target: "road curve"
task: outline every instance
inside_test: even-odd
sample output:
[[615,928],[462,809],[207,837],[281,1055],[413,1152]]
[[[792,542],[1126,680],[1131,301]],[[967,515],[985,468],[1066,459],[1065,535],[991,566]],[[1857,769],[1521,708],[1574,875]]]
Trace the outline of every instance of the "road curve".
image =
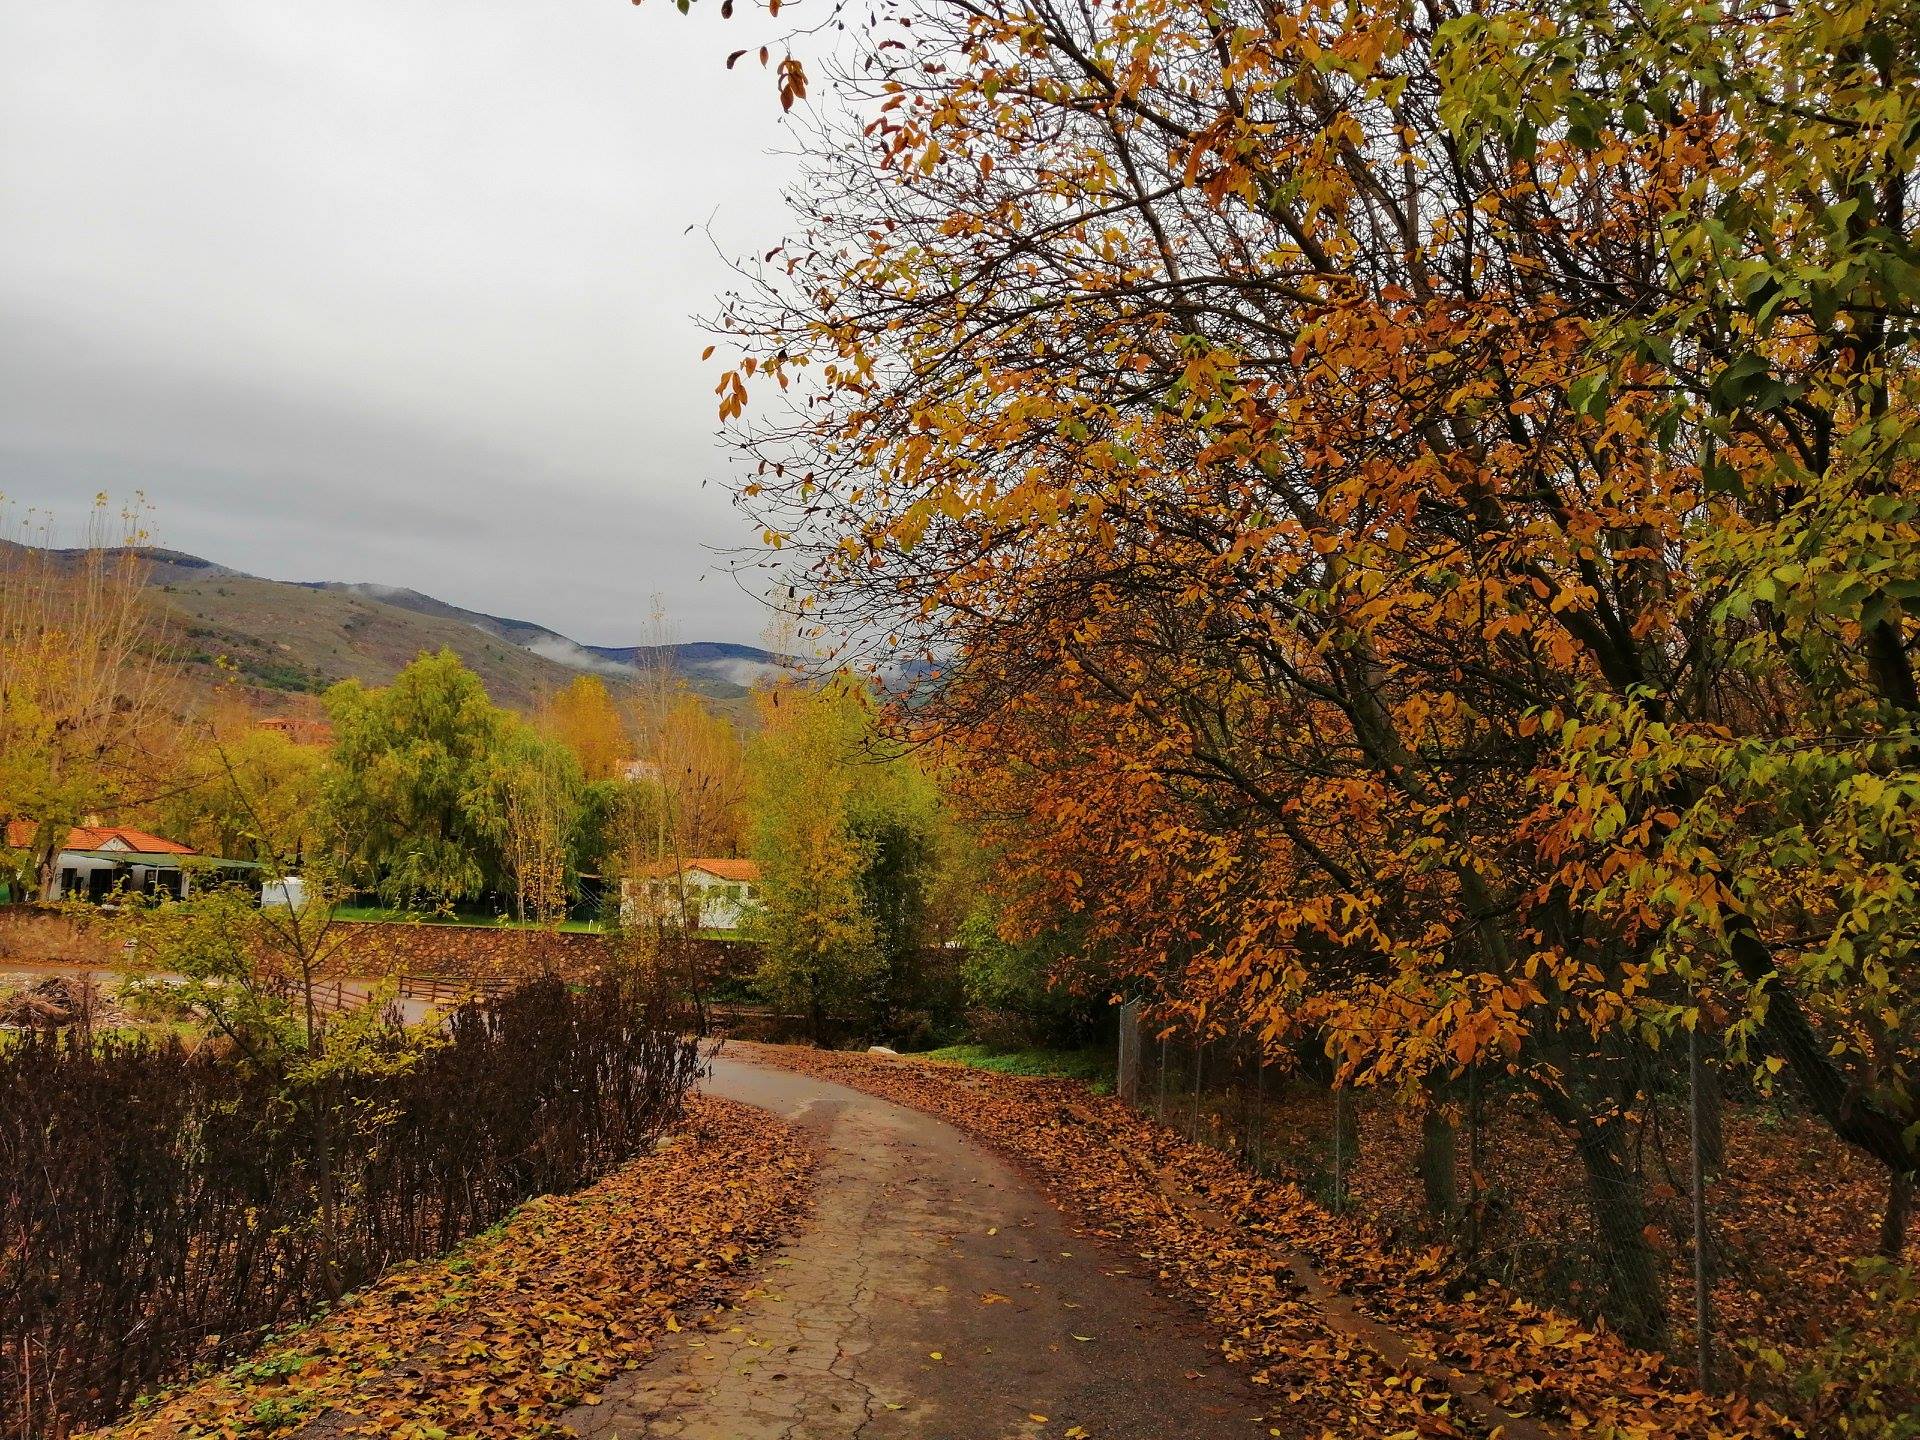
[[911,1109],[809,1076],[724,1058],[713,1063],[709,1092],[764,1108],[798,1124],[821,1153],[814,1207],[787,1245],[763,1262],[752,1289],[710,1327],[670,1335],[647,1364],[610,1385],[599,1403],[572,1411],[563,1422],[584,1440],[895,1440],[979,1440],[1084,1434],[1094,1440],[1221,1440],[1292,1433],[1266,1415],[1261,1394],[1218,1360],[1216,1345],[1199,1321],[1156,1295],[1138,1272],[1143,1264],[1081,1232],[1021,1176],[953,1128]]

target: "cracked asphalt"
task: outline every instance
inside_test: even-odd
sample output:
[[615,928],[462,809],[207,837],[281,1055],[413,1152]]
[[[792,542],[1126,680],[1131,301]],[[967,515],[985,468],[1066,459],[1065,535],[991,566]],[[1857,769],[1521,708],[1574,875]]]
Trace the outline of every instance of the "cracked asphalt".
[[583,1440],[826,1440],[841,1437],[976,1440],[1084,1434],[1094,1440],[1217,1440],[1292,1432],[1264,1412],[1262,1395],[1219,1359],[1215,1341],[1197,1318],[1153,1293],[1139,1261],[1081,1232],[1024,1179],[981,1147],[929,1116],[850,1089],[787,1071],[721,1058],[706,1085],[712,1093],[768,1109],[803,1128],[821,1155],[812,1210],[785,1247],[763,1260],[753,1286],[709,1325],[669,1335],[647,1364],[608,1386],[600,1402],[570,1411],[563,1423]]

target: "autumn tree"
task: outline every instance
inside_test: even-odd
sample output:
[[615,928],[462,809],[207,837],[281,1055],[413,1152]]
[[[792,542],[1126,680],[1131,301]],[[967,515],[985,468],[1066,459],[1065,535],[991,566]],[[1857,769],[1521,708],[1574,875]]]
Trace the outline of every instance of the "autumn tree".
[[745,750],[732,721],[694,693],[678,687],[648,725],[643,749],[646,766],[640,782],[653,790],[654,859],[738,855],[743,846],[743,805],[746,789]]
[[540,725],[545,733],[569,747],[577,757],[584,778],[591,783],[622,778],[619,766],[634,757],[633,743],[622,715],[601,677],[581,674],[564,688],[547,697],[540,710]]
[[581,823],[586,788],[575,751],[527,726],[509,722],[489,762],[488,785],[492,793],[485,809],[511,885],[517,920],[552,924],[564,919],[573,886],[576,836]]
[[[1343,1078],[1424,1094],[1473,1068],[1507,1072],[1555,1114],[1588,1174],[1618,1321],[1634,1339],[1658,1340],[1663,1323],[1628,1146],[1628,1119],[1645,1100],[1645,1028],[1737,1015],[1727,1032],[1785,1064],[1836,1131],[1899,1169],[1911,1165],[1904,967],[1887,963],[1912,919],[1904,826],[1908,379],[1896,333],[1910,248],[1911,86],[1893,7],[1727,21],[1661,6],[1621,17],[1605,7],[1204,6],[1155,1],[1093,12],[1037,3],[874,8],[871,47],[834,77],[847,109],[820,121],[794,236],[720,322],[744,353],[720,382],[721,408],[758,464],[741,497],[782,550],[806,557],[828,622],[955,672],[920,724],[946,728],[986,766],[1015,766],[1050,853],[1005,847],[1010,889],[1085,919],[1124,975],[1196,1014],[1236,1013],[1275,1046],[1323,1045]],[[1812,119],[1781,95],[1819,94]]]
[[759,981],[765,989],[801,1005],[818,1036],[831,1018],[851,1014],[885,1029],[920,994],[920,951],[927,942],[943,851],[937,787],[915,758],[882,733],[875,697],[857,678],[843,673],[815,686],[795,680],[756,691],[759,727],[747,755],[751,850],[761,866],[759,926],[769,952]]
[[103,496],[97,500],[80,549],[54,549],[50,530],[23,530],[18,539],[0,535],[0,825],[19,821],[31,835],[20,860],[33,895],[53,894],[56,860],[70,828],[94,814],[150,803],[165,786],[156,772],[165,766],[170,730],[164,680],[165,633],[150,601],[138,511],[110,512]]
[[185,752],[172,790],[152,807],[157,832],[211,855],[272,864],[291,873],[307,856],[322,857],[331,843],[321,806],[327,753],[322,747],[299,744],[278,731],[261,728],[243,707],[219,712],[197,729],[197,739]]
[[1666,1019],[1693,1029],[1718,995],[1732,997],[1727,1040],[1784,1061],[1815,1110],[1896,1174],[1896,1213],[1914,1171],[1920,982],[1910,963],[1920,919],[1920,870],[1915,870],[1916,722],[1916,377],[1909,336],[1920,298],[1911,195],[1920,158],[1916,17],[1908,6],[1794,7],[1730,23],[1672,4],[1626,12],[1575,3],[1528,15],[1458,21],[1450,71],[1454,123],[1468,144],[1511,148],[1545,132],[1581,149],[1628,148],[1681,178],[1650,261],[1596,323],[1589,364],[1571,393],[1591,413],[1633,410],[1649,416],[1657,443],[1696,462],[1700,512],[1677,565],[1656,567],[1711,684],[1625,688],[1556,718],[1571,803],[1556,811],[1553,844],[1568,846],[1570,887],[1588,907],[1643,915],[1653,965],[1681,982]]
[[790,684],[764,688],[757,697],[761,725],[748,757],[752,853],[762,869],[753,932],[766,951],[755,982],[768,997],[805,1015],[814,1040],[824,1040],[835,1017],[867,1005],[884,972],[875,922],[862,897],[863,853],[849,815],[854,788],[851,767],[859,740],[855,710],[843,693]]

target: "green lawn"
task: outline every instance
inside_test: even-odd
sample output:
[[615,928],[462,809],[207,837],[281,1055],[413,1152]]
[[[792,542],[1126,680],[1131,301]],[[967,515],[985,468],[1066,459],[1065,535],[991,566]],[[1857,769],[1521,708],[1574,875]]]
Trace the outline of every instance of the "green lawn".
[[[343,905],[336,908],[333,918],[347,922],[418,923],[485,927],[538,929],[543,927],[529,923],[524,925],[505,918],[474,913],[405,910],[385,907]],[[559,930],[569,933],[610,933],[611,927],[599,921],[566,920],[558,926]]]
[[922,1058],[951,1062],[1010,1075],[1069,1078],[1083,1081],[1098,1094],[1111,1091],[1115,1061],[1110,1049],[1104,1046],[1075,1050],[1040,1049],[996,1050],[977,1044],[963,1044],[923,1052]]

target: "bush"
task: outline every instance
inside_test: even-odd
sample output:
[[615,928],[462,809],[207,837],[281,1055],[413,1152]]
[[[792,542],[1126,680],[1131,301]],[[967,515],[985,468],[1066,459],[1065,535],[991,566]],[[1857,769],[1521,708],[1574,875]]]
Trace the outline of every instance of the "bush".
[[1857,1440],[1916,1440],[1920,1435],[1920,1280],[1911,1269],[1881,1260],[1868,1260],[1858,1263],[1866,1299],[1860,1323],[1843,1325],[1802,1365],[1788,1374],[1788,1363],[1778,1351],[1764,1346],[1748,1347],[1760,1368],[1775,1380],[1785,1380],[1820,1434]]
[[1073,1048],[1085,1045],[1101,1033],[1108,1008],[1102,999],[1075,993],[1066,980],[1077,951],[1077,937],[1065,931],[1018,943],[1000,937],[992,910],[983,910],[967,920],[960,933],[967,955],[963,971],[969,1033],[986,1044],[1007,1048],[1043,1047]]
[[645,1146],[676,1114],[697,1062],[692,1048],[631,979],[609,976],[579,994],[550,978],[452,1014],[443,1037],[425,1045],[394,1026],[377,1037],[385,1061],[364,1071],[305,1064],[299,1074],[137,1038],[26,1034],[0,1052],[0,1438],[48,1437],[115,1417],[143,1392],[246,1348],[261,1335],[401,1261],[437,1253],[495,1222],[528,1197],[585,1185]]

